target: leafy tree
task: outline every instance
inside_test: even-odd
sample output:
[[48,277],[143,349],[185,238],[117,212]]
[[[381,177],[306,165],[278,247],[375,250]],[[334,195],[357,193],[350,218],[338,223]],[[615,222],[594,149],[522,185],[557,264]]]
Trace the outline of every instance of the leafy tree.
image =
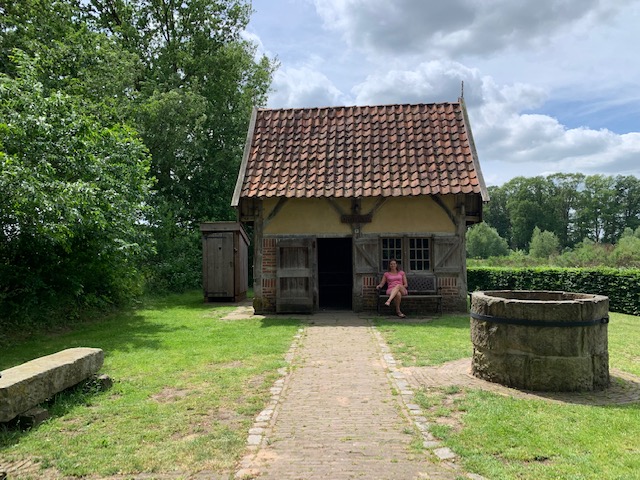
[[[152,162],[148,177],[157,179],[146,220],[158,246],[157,256],[149,260],[148,274],[159,275],[157,285],[178,285],[172,278],[190,278],[192,288],[199,284],[201,256],[197,228],[200,221],[231,220],[235,214],[230,205],[252,108],[264,104],[275,64],[266,57],[257,58],[255,46],[241,37],[251,14],[250,4],[243,0],[27,0],[18,2],[0,0],[0,70],[10,76],[16,75],[15,68],[8,59],[14,47],[38,58],[37,78],[45,92],[60,92],[73,97],[87,112],[104,124],[127,123],[137,130],[150,151]],[[174,247],[179,244],[183,246],[178,257]]]
[[557,237],[554,233],[547,231],[542,231],[536,226],[534,229],[531,240],[529,253],[534,257],[539,258],[546,258],[559,252],[559,241]]
[[[275,64],[265,57],[257,59],[255,46],[242,39],[240,34],[249,21],[250,5],[242,0],[154,0],[112,1],[92,0],[87,10],[95,29],[106,29],[125,48],[139,58],[143,66],[138,88],[140,95],[132,120],[139,130],[152,155],[151,173],[157,178],[156,193],[153,197],[154,215],[150,219],[158,246],[158,253],[151,266],[163,266],[156,270],[156,285],[177,286],[176,277],[193,279],[192,287],[199,285],[201,264],[200,243],[194,240],[198,235],[198,224],[203,221],[228,220],[235,218],[230,202],[241,159],[252,107],[264,105]],[[177,258],[173,247],[178,244],[190,246]],[[188,274],[182,271],[187,265],[193,267]],[[174,242],[164,242],[168,238],[173,238]]]
[[577,231],[578,235],[583,238],[588,238],[596,242],[614,243],[617,238],[616,233],[616,211],[618,207],[616,200],[615,183],[615,178],[601,175],[593,175],[585,178],[584,189],[578,198]]
[[517,177],[499,187],[491,187],[491,201],[485,211],[485,221],[498,229],[502,237],[507,239],[512,248],[521,249],[526,247],[535,227],[554,233],[558,238],[561,249],[572,247],[586,238],[599,242],[616,243],[627,226],[634,229],[640,226],[640,181],[632,176],[609,177],[601,175],[586,176],[582,174],[556,174],[545,177],[535,177],[531,178]]
[[151,182],[148,178],[149,158],[147,149],[131,129],[121,124],[104,125],[74,98],[59,92],[46,92],[42,84],[36,80],[37,62],[16,51],[16,74],[14,79],[0,74],[0,191],[4,192],[0,199],[0,292],[1,318],[12,320],[15,316],[48,315],[37,304],[58,305],[70,310],[87,303],[116,303],[127,300],[140,287],[139,262],[149,250],[150,242],[143,223]]
[[4,9],[5,15],[0,18],[0,71],[10,76],[16,75],[15,65],[9,60],[15,48],[38,58],[36,75],[45,92],[62,91],[69,95],[76,96],[95,115],[106,117],[105,122],[124,122],[130,114],[131,108],[137,96],[136,83],[140,78],[142,66],[137,56],[121,47],[115,38],[106,36],[104,32],[91,30],[87,24],[82,6],[84,2],[72,0],[23,0],[16,2],[0,0],[0,9]]
[[501,238],[496,229],[482,222],[468,229],[466,236],[467,256],[471,258],[481,258],[485,259],[490,257],[507,255],[509,251],[507,243],[505,239]]
[[564,253],[556,259],[557,265],[565,267],[589,267],[606,266],[610,265],[609,261],[611,246],[596,242],[586,237],[583,241],[576,244],[573,250]]
[[126,48],[139,57],[143,65],[143,77],[139,87],[143,98],[133,119],[153,155],[152,172],[157,178],[158,200],[169,203],[179,225],[194,229],[203,220],[227,220],[233,218],[234,213],[229,206],[241,157],[252,107],[264,104],[274,66],[266,57],[255,60],[255,46],[241,39],[240,33],[247,25],[251,10],[250,5],[241,0],[187,0],[180,2],[169,0],[135,0],[131,2],[92,0],[88,11],[96,27],[105,28]]
[[506,183],[502,188],[502,192],[506,197],[505,204],[511,228],[509,242],[512,248],[521,249],[527,247],[536,224],[544,229],[555,232],[561,229],[560,221],[554,195],[554,186],[552,181],[544,177],[539,176],[530,178],[517,177]]
[[615,176],[615,204],[617,205],[615,234],[616,238],[622,235],[626,228],[636,229],[640,228],[640,180],[632,176]]
[[496,229],[500,237],[506,240],[511,239],[511,224],[507,206],[508,194],[505,188],[497,186],[490,186],[488,189],[490,200],[484,208],[483,214],[483,218],[485,222]]
[[557,227],[554,232],[557,236],[561,247],[573,246],[576,240],[573,237],[575,226],[575,217],[576,209],[585,177],[581,174],[565,174],[559,173],[548,176],[548,180],[553,184],[550,201],[554,215],[557,215]]

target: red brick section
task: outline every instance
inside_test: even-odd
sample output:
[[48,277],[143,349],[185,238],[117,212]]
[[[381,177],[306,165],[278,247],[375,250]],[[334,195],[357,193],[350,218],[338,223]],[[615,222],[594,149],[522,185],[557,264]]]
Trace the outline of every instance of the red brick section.
[[438,277],[438,289],[440,293],[445,297],[447,296],[458,297],[460,293],[459,288],[456,277]]
[[262,251],[263,255],[263,260],[262,264],[263,270],[263,274],[275,274],[276,270],[276,239],[263,239],[263,247]]
[[363,310],[376,310],[377,295],[376,287],[379,281],[375,276],[363,276],[362,281],[362,288]]
[[339,107],[298,109],[262,109],[257,112],[241,193],[243,198],[294,197],[383,197],[481,193],[482,181],[473,156],[469,131],[464,119],[462,103],[439,103],[433,104]]

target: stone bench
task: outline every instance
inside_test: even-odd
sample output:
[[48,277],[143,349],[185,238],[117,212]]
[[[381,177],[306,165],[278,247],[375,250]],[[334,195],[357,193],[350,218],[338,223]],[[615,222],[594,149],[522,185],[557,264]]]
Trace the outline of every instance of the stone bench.
[[49,355],[41,357],[1,372],[0,383],[0,422],[7,422],[48,399],[56,394],[85,380],[96,373],[102,367],[104,359],[104,352],[97,348],[72,348]]

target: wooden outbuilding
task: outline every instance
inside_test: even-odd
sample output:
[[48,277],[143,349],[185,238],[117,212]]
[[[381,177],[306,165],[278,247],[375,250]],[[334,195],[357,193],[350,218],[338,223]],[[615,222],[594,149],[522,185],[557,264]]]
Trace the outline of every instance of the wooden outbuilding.
[[246,298],[248,287],[248,253],[249,239],[242,225],[238,222],[209,222],[199,225],[202,236],[203,264],[203,286],[205,301],[232,301],[237,302]]
[[[465,236],[467,226],[481,221],[483,204],[488,199],[464,103],[461,99],[454,103],[417,104],[287,109],[254,109],[232,203],[238,209],[238,221],[252,226],[254,251],[254,307],[257,312],[312,312],[325,309],[375,310],[377,298],[375,288],[392,257],[410,277],[433,277],[444,311],[464,311],[467,307]],[[410,295],[402,305],[411,310],[430,309],[432,305],[411,302]]]

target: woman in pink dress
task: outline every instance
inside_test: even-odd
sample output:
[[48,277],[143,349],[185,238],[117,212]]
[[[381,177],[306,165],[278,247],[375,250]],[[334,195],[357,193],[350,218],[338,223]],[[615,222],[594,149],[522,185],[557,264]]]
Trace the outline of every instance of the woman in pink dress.
[[408,295],[407,286],[407,281],[405,273],[401,270],[398,270],[396,259],[391,259],[389,262],[388,271],[384,273],[383,277],[380,284],[375,288],[379,289],[383,287],[386,282],[387,288],[386,292],[389,297],[385,304],[385,305],[390,306],[391,302],[394,301],[397,316],[401,318],[406,316],[401,312],[400,307],[401,300],[403,295]]

